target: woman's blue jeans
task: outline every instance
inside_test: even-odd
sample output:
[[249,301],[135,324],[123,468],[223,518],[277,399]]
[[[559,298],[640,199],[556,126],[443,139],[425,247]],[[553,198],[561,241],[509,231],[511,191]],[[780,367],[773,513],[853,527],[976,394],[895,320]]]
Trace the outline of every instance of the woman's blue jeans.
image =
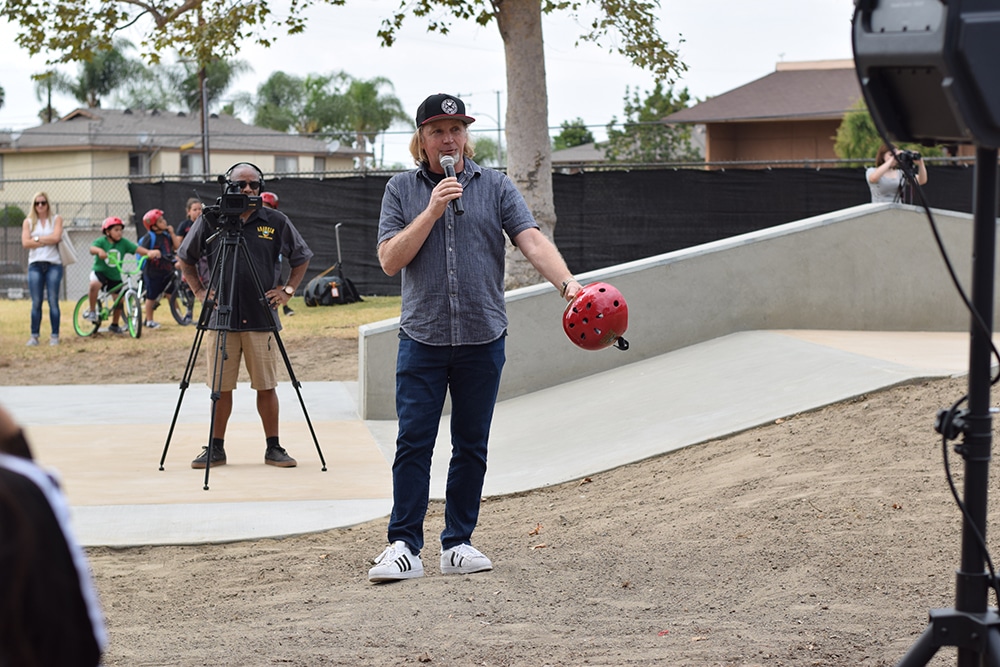
[[423,524],[429,499],[431,461],[446,394],[450,392],[452,408],[450,425],[452,448],[445,495],[445,527],[441,535],[442,550],[470,541],[478,520],[483,485],[487,464],[488,438],[505,358],[505,337],[482,345],[452,346],[430,346],[408,339],[400,339],[396,377],[396,404],[399,427],[393,468],[393,508],[388,527],[388,542],[404,541],[415,554],[424,546]]
[[38,336],[40,332],[43,296],[47,296],[49,307],[50,324],[53,335],[58,335],[60,327],[60,318],[59,295],[64,268],[62,264],[42,261],[30,263],[28,267],[28,276],[29,290],[32,301],[31,314],[31,336]]

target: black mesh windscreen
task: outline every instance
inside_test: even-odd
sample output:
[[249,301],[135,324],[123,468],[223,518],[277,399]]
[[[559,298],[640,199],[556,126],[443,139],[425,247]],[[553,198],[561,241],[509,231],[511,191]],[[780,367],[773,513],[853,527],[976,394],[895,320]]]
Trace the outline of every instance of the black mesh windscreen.
[[[557,222],[555,239],[572,272],[579,273],[697,245],[870,202],[870,195],[863,169],[785,169],[712,170],[595,171],[569,175],[555,173],[553,183]],[[335,226],[339,222],[344,276],[352,280],[361,295],[399,295],[399,276],[390,278],[381,271],[376,252],[377,226],[382,195],[389,176],[368,176],[322,180],[286,178],[266,183],[266,189],[279,195],[279,208],[289,216],[315,254],[306,277],[306,281],[337,262]],[[186,199],[197,194],[209,205],[221,194],[217,183],[163,182],[151,184],[131,184],[130,191],[142,234],[141,215],[150,208],[164,209],[167,220],[176,227],[183,219]],[[931,207],[971,213],[974,170],[969,167],[931,166],[924,191]]]

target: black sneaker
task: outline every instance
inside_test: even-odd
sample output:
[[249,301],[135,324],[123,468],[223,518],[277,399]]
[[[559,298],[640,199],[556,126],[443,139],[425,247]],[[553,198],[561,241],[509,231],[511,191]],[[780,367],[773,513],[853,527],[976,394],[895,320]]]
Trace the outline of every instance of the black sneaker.
[[288,455],[285,449],[280,446],[268,447],[265,454],[265,464],[274,466],[287,468],[292,467],[296,467],[297,461]]
[[295,312],[292,308],[287,305],[283,305],[283,313],[287,316],[292,316],[296,313]]
[[108,328],[108,332],[115,334],[124,334],[124,329],[120,326],[115,324],[111,324]]
[[[213,447],[211,466],[214,467],[227,464],[226,454],[223,447]],[[195,469],[206,469],[208,460],[208,447],[204,446],[201,454],[191,462],[191,467]]]

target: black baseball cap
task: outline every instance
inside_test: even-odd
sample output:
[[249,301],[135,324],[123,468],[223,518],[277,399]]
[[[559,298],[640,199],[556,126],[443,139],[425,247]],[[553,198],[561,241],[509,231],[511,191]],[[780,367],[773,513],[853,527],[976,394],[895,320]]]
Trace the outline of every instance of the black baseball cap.
[[464,102],[456,96],[445,94],[434,94],[425,99],[418,108],[416,116],[416,126],[420,127],[428,122],[446,118],[456,118],[468,124],[475,122],[474,118],[467,116]]

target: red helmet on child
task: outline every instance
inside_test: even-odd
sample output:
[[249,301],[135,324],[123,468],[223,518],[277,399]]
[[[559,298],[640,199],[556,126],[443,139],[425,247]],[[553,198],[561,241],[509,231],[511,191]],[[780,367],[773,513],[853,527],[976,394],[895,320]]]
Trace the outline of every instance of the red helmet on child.
[[110,216],[103,221],[102,226],[102,232],[105,231],[114,226],[120,226],[124,227],[124,223],[121,218],[114,216]]
[[143,217],[143,224],[148,232],[153,226],[165,213],[160,209],[150,209]]
[[274,209],[278,209],[278,204],[279,200],[277,195],[272,192],[264,192],[260,195],[263,202],[270,207]]
[[598,282],[583,287],[568,305],[563,316],[563,329],[572,342],[583,349],[596,350],[617,344],[618,349],[628,350],[628,343],[622,336],[628,327],[628,307],[622,294],[614,287],[606,283]]

